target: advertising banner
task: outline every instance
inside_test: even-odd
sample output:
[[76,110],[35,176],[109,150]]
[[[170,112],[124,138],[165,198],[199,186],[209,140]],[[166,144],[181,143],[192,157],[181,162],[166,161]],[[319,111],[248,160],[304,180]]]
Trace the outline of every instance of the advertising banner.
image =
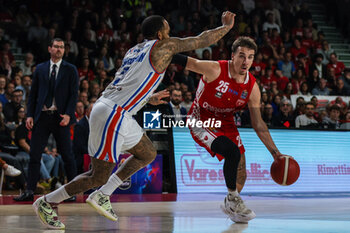
[[[245,150],[246,159],[247,179],[245,186],[242,193],[287,192],[350,192],[350,132],[298,130],[270,130],[271,135],[280,151],[284,154],[293,156],[299,164],[301,170],[299,179],[293,185],[287,186],[282,186],[277,184],[271,179],[270,172],[270,167],[273,161],[273,158],[260,140],[253,129],[240,128],[239,130]],[[192,138],[188,129],[184,128],[173,128],[174,147],[177,187],[178,193],[207,192],[226,192],[226,188],[223,173],[223,161],[219,162],[216,158],[214,158],[203,148],[198,145]]]

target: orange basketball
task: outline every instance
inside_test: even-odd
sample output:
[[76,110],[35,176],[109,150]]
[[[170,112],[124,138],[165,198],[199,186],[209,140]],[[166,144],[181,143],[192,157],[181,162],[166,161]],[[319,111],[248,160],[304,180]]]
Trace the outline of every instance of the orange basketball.
[[273,180],[277,183],[285,186],[290,185],[297,181],[299,177],[300,173],[300,168],[298,163],[294,159],[289,156],[281,156],[273,162],[270,169],[270,173]]

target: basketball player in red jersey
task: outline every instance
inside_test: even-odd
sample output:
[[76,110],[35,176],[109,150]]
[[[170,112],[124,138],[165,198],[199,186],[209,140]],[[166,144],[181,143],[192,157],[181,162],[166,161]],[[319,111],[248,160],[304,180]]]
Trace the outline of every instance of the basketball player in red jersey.
[[255,217],[255,213],[246,207],[239,195],[244,185],[246,178],[246,173],[244,149],[240,136],[234,121],[234,112],[241,110],[248,104],[252,125],[260,139],[271,153],[274,159],[282,155],[277,148],[272,139],[265,123],[262,119],[260,111],[260,91],[253,75],[249,73],[257,48],[255,43],[250,37],[240,37],[232,44],[232,59],[227,61],[213,61],[199,60],[181,55],[177,55],[172,61],[183,65],[186,69],[203,75],[197,88],[196,97],[188,114],[188,118],[203,121],[210,119],[221,120],[221,128],[202,128],[190,127],[191,134],[195,141],[201,146],[205,148],[212,156],[216,156],[220,160],[225,159],[223,168],[226,185],[228,189],[228,194],[225,198],[224,203],[221,207],[226,214],[235,222],[247,222]]

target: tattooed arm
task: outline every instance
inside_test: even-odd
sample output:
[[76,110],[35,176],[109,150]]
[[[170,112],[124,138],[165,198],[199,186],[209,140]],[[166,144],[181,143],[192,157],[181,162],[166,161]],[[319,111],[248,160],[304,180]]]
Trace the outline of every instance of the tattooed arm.
[[187,51],[194,50],[200,48],[206,47],[217,42],[221,38],[230,31],[234,24],[234,20],[235,14],[227,11],[222,14],[222,26],[209,30],[203,32],[199,35],[195,37],[179,38],[172,38],[160,40],[155,46],[151,54],[151,60],[156,70],[161,71],[165,70],[169,64],[174,54]]

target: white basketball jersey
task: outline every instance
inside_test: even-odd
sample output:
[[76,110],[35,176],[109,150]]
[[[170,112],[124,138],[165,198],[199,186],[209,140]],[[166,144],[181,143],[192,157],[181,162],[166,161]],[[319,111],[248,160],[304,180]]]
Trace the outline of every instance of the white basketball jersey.
[[150,56],[150,52],[158,40],[153,40],[138,44],[129,50],[126,54],[123,60],[122,65],[117,72],[113,81],[110,83],[102,94],[103,97],[112,101],[133,115],[137,113],[148,101],[150,97],[161,82],[164,76],[164,70],[161,74],[156,71],[151,63]]

